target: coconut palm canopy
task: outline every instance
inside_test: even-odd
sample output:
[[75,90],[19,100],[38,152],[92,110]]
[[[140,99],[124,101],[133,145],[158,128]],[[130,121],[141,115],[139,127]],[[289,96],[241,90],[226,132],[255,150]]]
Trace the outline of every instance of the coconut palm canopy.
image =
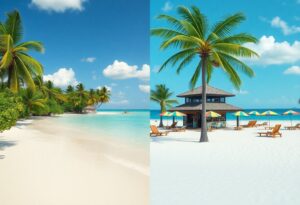
[[222,116],[221,115],[217,113],[212,111],[208,111],[207,113],[206,111],[206,117],[215,118]]
[[246,112],[240,111],[236,112],[235,111],[234,116],[249,116]]
[[260,116],[261,114],[257,111],[252,111],[247,114],[251,115]]
[[1,75],[7,76],[7,83],[11,91],[16,92],[18,91],[22,82],[24,82],[28,88],[35,91],[35,84],[33,78],[39,76],[43,76],[43,66],[35,59],[29,55],[29,52],[34,51],[43,52],[44,49],[42,43],[37,41],[33,41],[21,42],[23,35],[23,30],[22,23],[20,15],[18,11],[14,11],[7,14],[7,19],[4,23],[0,23],[0,50],[3,55],[0,62],[0,70],[4,71]]
[[[155,90],[151,90],[150,95],[150,99],[155,102],[159,104],[161,113],[162,113],[166,112],[167,108],[170,108],[173,104],[177,104],[178,103],[176,99],[171,99],[173,92],[171,92],[169,88],[166,87],[166,85],[160,84],[158,85],[156,85]],[[159,126],[161,127],[163,126],[162,115],[160,118],[160,122]]]
[[169,65],[177,71],[178,75],[185,68],[193,62],[197,63],[193,66],[194,72],[190,80],[190,85],[193,89],[199,81],[200,74],[202,78],[202,96],[201,133],[200,142],[207,142],[206,117],[206,84],[209,83],[215,68],[220,68],[227,75],[234,86],[239,89],[242,82],[237,72],[241,72],[250,77],[254,77],[254,71],[240,59],[256,57],[259,55],[243,45],[246,43],[256,43],[257,39],[250,34],[242,33],[233,34],[232,32],[241,22],[245,20],[245,16],[241,13],[237,13],[224,18],[213,26],[209,26],[206,16],[202,13],[198,7],[192,6],[190,9],[180,5],[177,10],[179,18],[163,14],[158,16],[158,19],[164,20],[168,23],[168,27],[156,28],[151,30],[151,34],[163,38],[160,48],[164,50],[172,47],[179,50],[167,59],[161,66],[159,71],[161,71]]

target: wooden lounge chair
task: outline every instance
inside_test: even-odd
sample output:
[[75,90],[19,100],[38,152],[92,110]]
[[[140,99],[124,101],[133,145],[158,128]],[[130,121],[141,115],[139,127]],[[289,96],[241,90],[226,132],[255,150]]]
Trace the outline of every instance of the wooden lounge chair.
[[276,135],[280,135],[278,136],[282,137],[282,133],[279,132],[280,128],[281,128],[281,124],[277,124],[272,130],[273,131],[259,132],[258,131],[259,136],[263,136],[263,135],[267,136],[276,137]]
[[162,131],[164,132],[158,130],[158,129],[155,125],[151,125],[150,128],[151,129],[150,136],[161,136],[165,135],[165,136],[170,132],[166,131]]
[[262,122],[264,123],[256,124],[255,127],[266,126],[269,124],[266,122]]
[[186,127],[184,126],[180,127],[177,127],[170,129],[174,132],[182,132],[186,131]]
[[300,129],[300,123],[299,123],[294,126],[286,126],[285,129],[289,130],[293,130]]
[[166,126],[163,128],[168,129],[176,128],[176,126],[178,122],[173,122],[170,126]]
[[242,125],[242,127],[247,128],[251,128],[255,126],[257,121],[255,120],[253,121],[249,121],[247,125]]

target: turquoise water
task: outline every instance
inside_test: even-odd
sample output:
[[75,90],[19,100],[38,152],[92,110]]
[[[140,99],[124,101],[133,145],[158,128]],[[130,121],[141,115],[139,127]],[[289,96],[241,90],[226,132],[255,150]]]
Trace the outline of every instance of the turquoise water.
[[149,131],[149,112],[142,110],[127,110],[127,114],[124,114],[124,111],[118,110],[110,110],[108,111],[99,111],[95,114],[69,115],[61,117],[58,119],[61,123],[65,123],[72,126],[76,126],[77,128],[84,129],[100,137],[109,137],[113,139],[122,140],[133,143],[138,144],[142,144],[146,145],[149,143],[149,139],[148,135]]

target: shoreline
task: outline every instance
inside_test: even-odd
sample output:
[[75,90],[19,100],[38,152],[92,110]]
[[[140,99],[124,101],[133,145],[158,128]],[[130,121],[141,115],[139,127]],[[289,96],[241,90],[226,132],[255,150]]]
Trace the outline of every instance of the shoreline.
[[[87,134],[86,130],[57,123],[55,117],[35,117],[29,120],[21,121],[13,128],[0,134],[0,142],[1,146],[0,155],[0,168],[1,172],[0,179],[0,193],[1,203],[11,205],[28,204],[43,204],[47,205],[60,204],[86,204],[88,200],[91,204],[121,204],[136,205],[148,203],[149,157],[148,150],[134,149],[132,145],[122,143],[118,144],[115,140],[102,139],[90,133]],[[72,196],[75,194],[79,196],[75,200]],[[114,193],[118,193],[118,197],[114,197]],[[49,200],[49,197],[54,199]]]

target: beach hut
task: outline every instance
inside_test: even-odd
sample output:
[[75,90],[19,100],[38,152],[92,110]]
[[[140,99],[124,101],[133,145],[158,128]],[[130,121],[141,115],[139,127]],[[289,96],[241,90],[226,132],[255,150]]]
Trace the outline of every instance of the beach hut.
[[[178,111],[183,113],[187,115],[183,119],[183,124],[188,128],[194,127],[195,128],[201,128],[201,121],[202,99],[202,86],[196,88],[178,95],[176,96],[185,99],[185,103],[175,107],[173,107],[168,111]],[[226,98],[236,96],[233,94],[217,88],[212,87],[208,85],[206,87],[207,99],[206,108],[208,111],[212,111],[217,113],[221,115],[220,120],[224,126],[226,123],[226,113],[230,112],[241,111],[242,109],[238,107],[226,103]],[[210,119],[207,119],[208,123]]]

